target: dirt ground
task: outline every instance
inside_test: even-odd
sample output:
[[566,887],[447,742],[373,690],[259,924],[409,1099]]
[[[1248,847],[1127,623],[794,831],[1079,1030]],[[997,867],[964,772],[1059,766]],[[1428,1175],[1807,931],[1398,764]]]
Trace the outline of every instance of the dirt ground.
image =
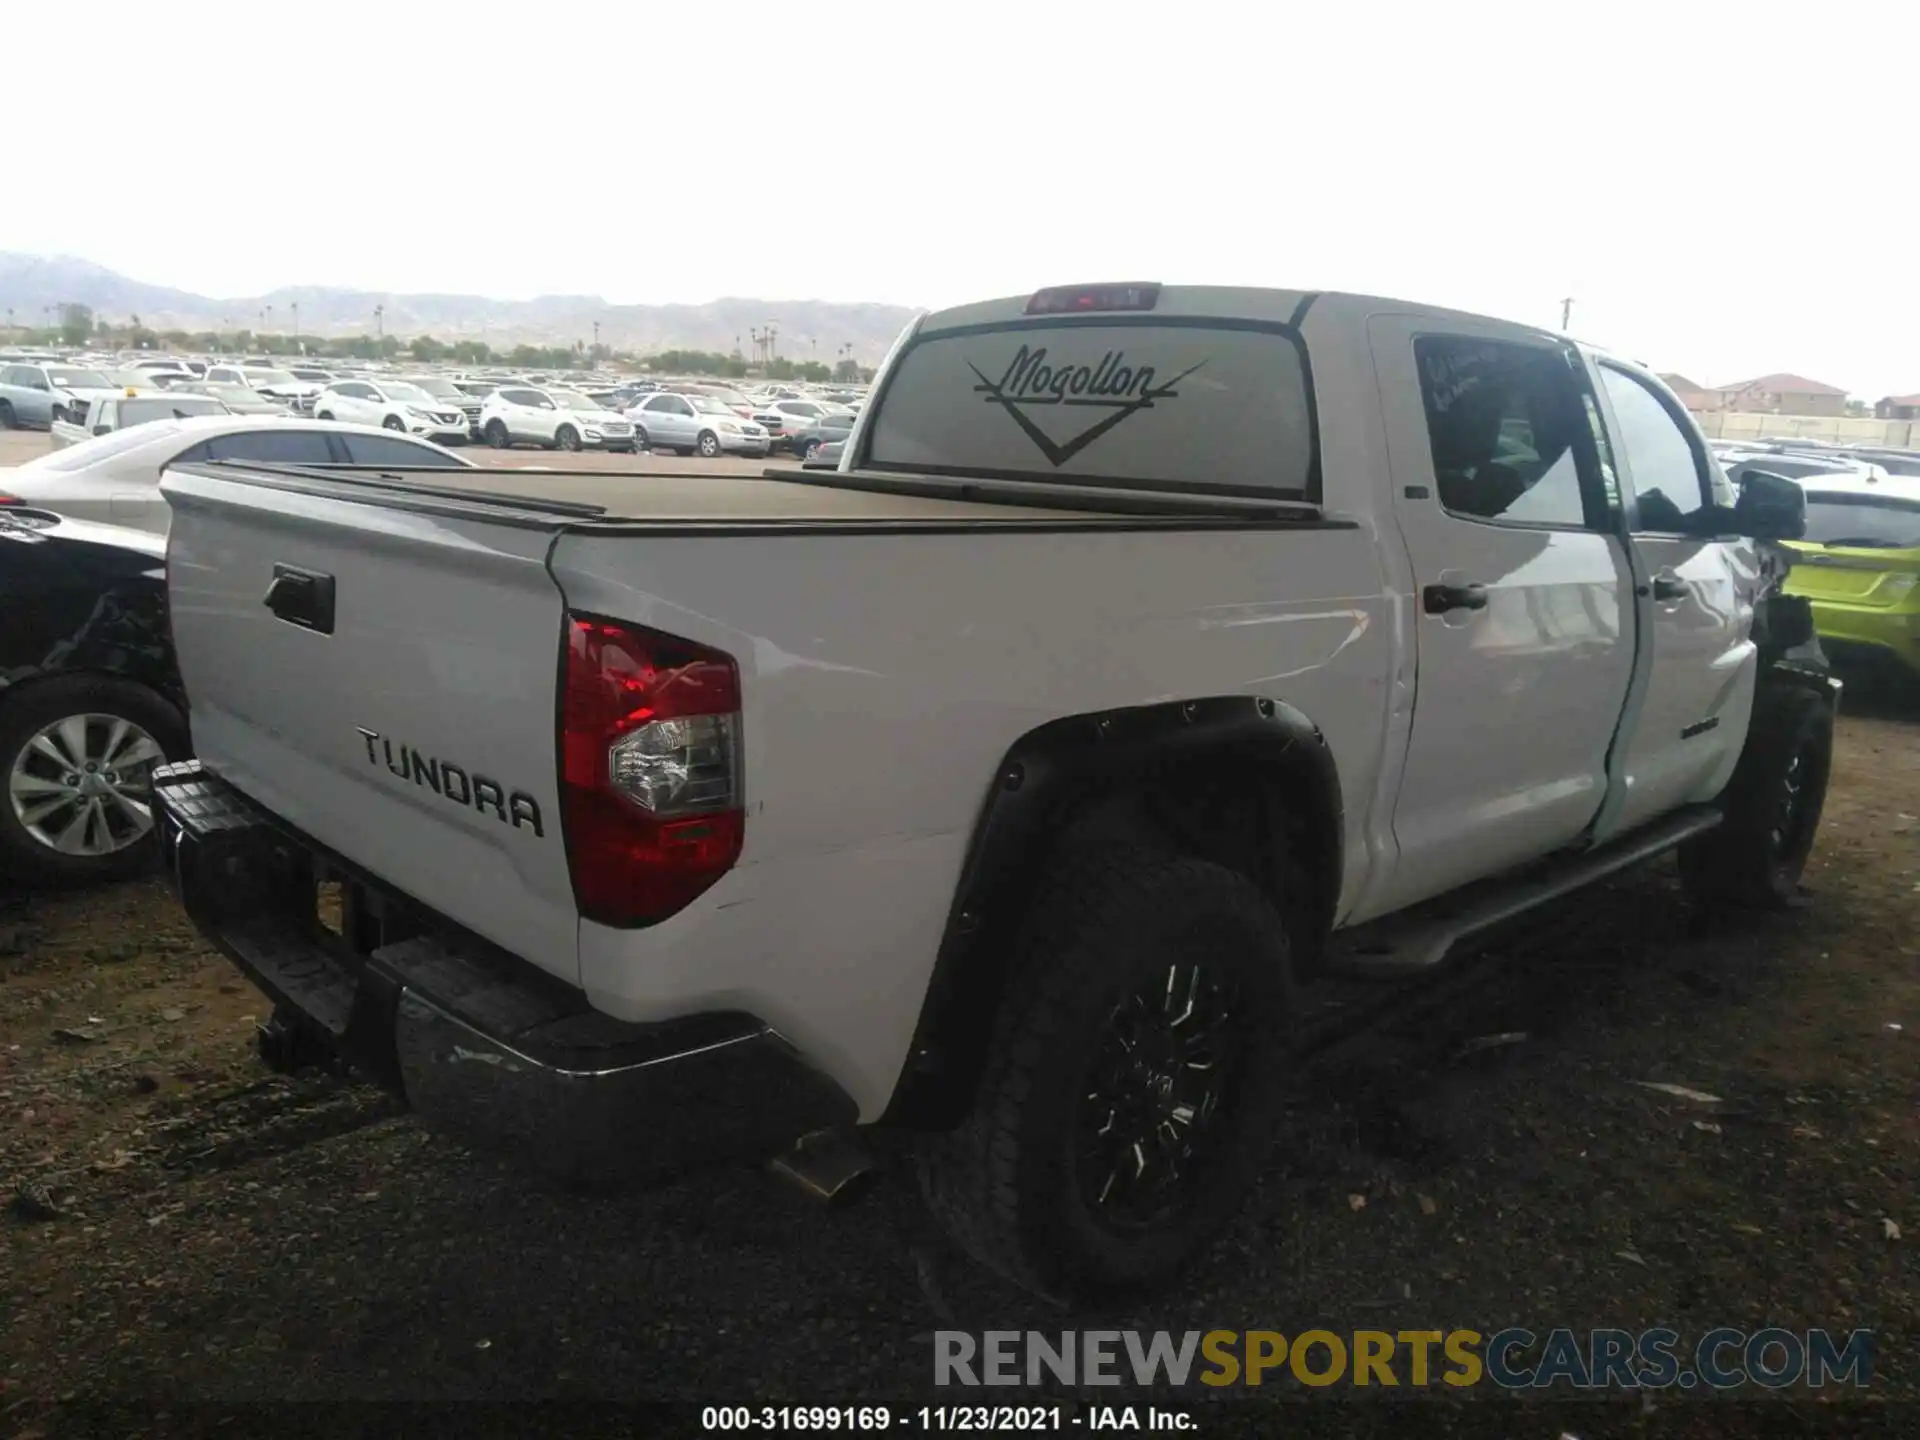
[[[51,1432],[90,1400],[219,1404],[415,1400],[867,1403],[930,1395],[932,1330],[1086,1326],[983,1277],[927,1232],[909,1180],[889,1173],[852,1208],[822,1211],[749,1167],[629,1196],[565,1193],[421,1130],[375,1090],[327,1078],[277,1079],[256,1065],[250,1039],[265,1002],[201,942],[156,880],[88,894],[0,894],[0,1182],[14,1200],[0,1223],[0,1430]],[[1920,1110],[1920,708],[1850,693],[1822,837],[1799,908],[1777,916],[1698,923],[1666,861],[1645,867],[1560,915],[1554,934],[1497,953],[1315,1055],[1255,1201],[1182,1290],[1107,1323],[1150,1329],[1648,1328],[1870,1328],[1878,1334],[1872,1394],[1807,1409],[1670,1395],[1603,1406],[1566,1400],[1507,1433],[1544,1436],[1636,1432],[1656,1407],[1691,1433],[1759,1433],[1754,1416],[1801,1416],[1819,1434],[1871,1417],[1920,1435]],[[1343,1403],[1289,1404],[1287,1429],[1351,1433],[1383,1412],[1402,1424],[1487,1410],[1479,1405]],[[1324,1016],[1381,1005],[1381,992],[1348,987],[1318,997]],[[1228,1402],[1209,1406],[1202,1432],[1236,1428],[1254,1411]],[[1669,1082],[1720,1098],[1711,1104],[1644,1087]]]

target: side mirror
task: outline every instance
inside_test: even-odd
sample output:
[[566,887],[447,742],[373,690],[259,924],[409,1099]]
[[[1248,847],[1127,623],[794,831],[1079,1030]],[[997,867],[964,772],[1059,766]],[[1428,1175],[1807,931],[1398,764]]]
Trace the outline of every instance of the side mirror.
[[1800,485],[1786,477],[1760,470],[1748,470],[1733,512],[1733,529],[1740,535],[1761,540],[1794,540],[1804,537],[1806,518],[1806,495]]

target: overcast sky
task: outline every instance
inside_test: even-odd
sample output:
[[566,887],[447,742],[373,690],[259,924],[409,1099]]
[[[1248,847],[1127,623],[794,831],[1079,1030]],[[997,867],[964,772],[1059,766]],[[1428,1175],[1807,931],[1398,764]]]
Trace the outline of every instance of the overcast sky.
[[698,302],[724,295],[945,304],[1094,278],[1348,289],[1416,298],[1552,325],[1570,295],[1576,334],[1707,384],[1793,370],[1867,396],[1920,390],[1919,181],[1912,167],[1920,6],[1833,0],[1818,6],[1708,3],[1317,5],[961,0],[485,5],[327,0],[321,5],[100,3],[87,12],[25,0],[8,6],[0,72],[14,163],[0,189],[0,249],[82,255],[140,279],[228,297],[295,284],[491,294],[597,293],[614,302]]

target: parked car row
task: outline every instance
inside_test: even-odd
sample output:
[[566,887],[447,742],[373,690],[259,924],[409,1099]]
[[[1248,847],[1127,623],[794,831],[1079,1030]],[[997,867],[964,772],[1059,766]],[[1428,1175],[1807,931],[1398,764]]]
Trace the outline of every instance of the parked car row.
[[1796,558],[1785,590],[1811,602],[1816,630],[1825,648],[1839,661],[1905,676],[1920,676],[1920,452],[1887,447],[1843,446],[1785,439],[1708,442],[1717,460],[1736,487],[1751,473],[1769,473],[1795,480],[1807,494],[1805,537],[1789,543]]
[[332,366],[254,360],[102,357],[87,365],[40,356],[0,357],[0,427],[52,428],[57,420],[79,428],[59,432],[61,444],[93,431],[99,422],[87,413],[91,402],[111,396],[190,393],[219,400],[231,413],[300,415],[371,425],[443,444],[481,441],[499,448],[532,444],[559,450],[668,450],[687,455],[757,457],[784,451],[806,460],[822,446],[847,434],[865,397],[864,389],[775,383],[742,388],[706,379],[623,378],[584,372],[545,374],[350,365]]

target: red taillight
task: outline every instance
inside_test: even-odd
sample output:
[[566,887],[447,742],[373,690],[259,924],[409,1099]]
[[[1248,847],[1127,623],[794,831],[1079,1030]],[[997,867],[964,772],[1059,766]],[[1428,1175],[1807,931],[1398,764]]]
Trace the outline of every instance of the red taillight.
[[586,919],[630,927],[660,921],[685,907],[735,864],[744,834],[739,748],[740,688],[737,665],[723,653],[653,631],[587,616],[568,615],[560,736],[562,807],[570,868],[579,910]]
[[1040,315],[1105,311],[1149,311],[1155,309],[1161,288],[1159,283],[1138,283],[1053,287],[1036,292],[1029,301],[1025,312],[1030,315]]
[[8,492],[0,491],[0,505],[19,505],[24,503],[19,497]]

